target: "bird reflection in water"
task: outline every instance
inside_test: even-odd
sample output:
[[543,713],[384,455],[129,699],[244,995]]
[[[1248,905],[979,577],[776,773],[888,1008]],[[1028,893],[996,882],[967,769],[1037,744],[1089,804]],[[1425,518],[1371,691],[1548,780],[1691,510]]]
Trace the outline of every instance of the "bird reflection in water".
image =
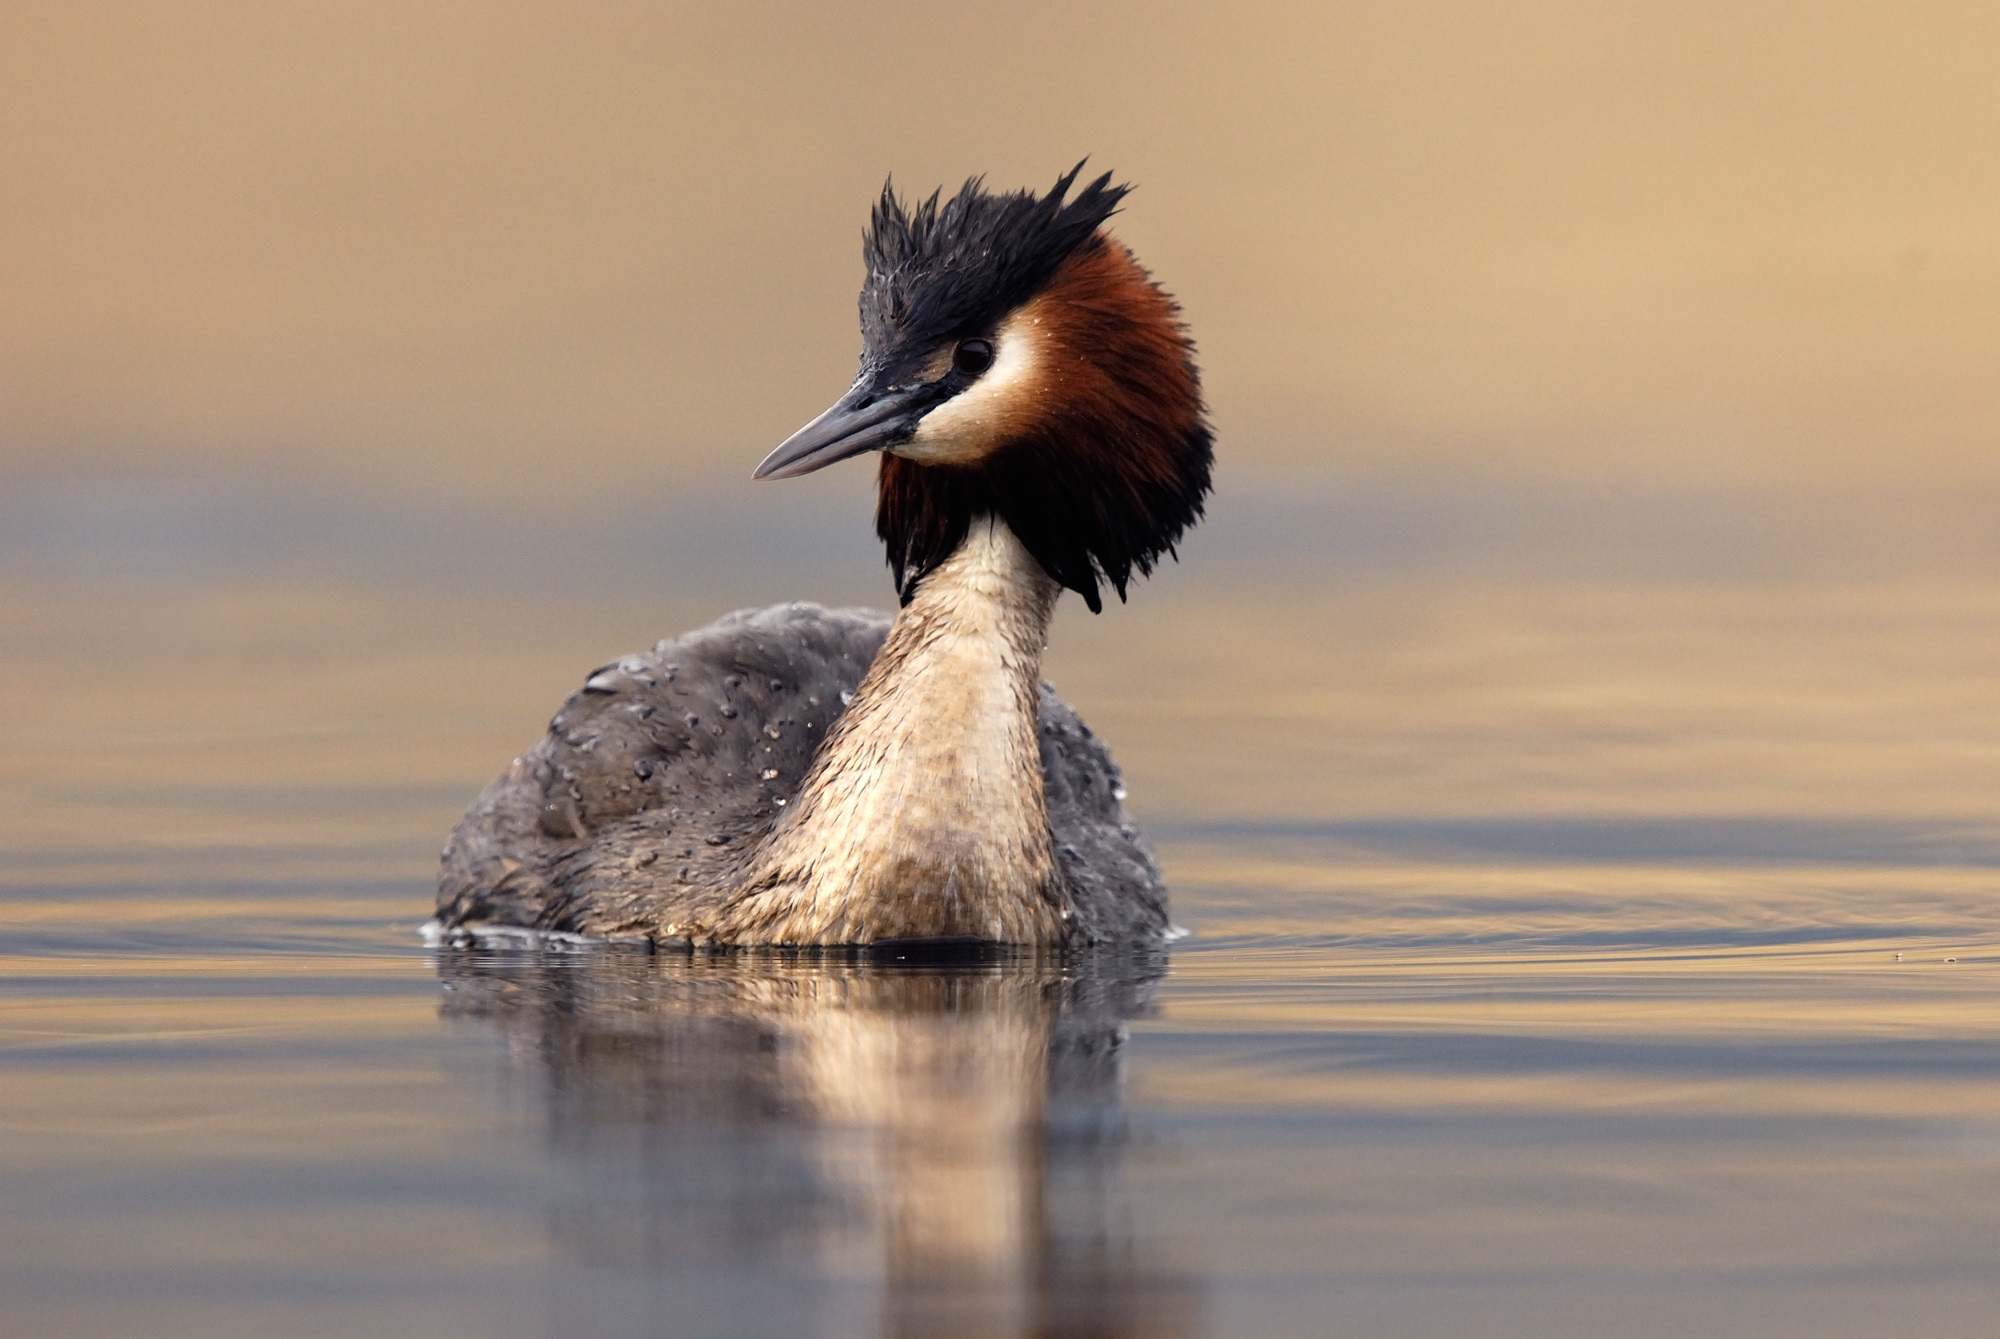
[[1120,1096],[1123,1025],[1146,1010],[1166,962],[1158,950],[1053,954],[980,949],[951,955],[883,949],[867,954],[830,952],[705,955],[443,953],[444,1014],[496,1027],[546,1110],[560,1190],[552,1222],[560,1253],[583,1266],[658,1275],[730,1274],[750,1292],[806,1271],[825,1281],[877,1290],[886,1334],[1168,1336],[1198,1333],[1201,1307],[1191,1280],[1158,1260],[1122,1187],[1121,1162],[1127,1141]]

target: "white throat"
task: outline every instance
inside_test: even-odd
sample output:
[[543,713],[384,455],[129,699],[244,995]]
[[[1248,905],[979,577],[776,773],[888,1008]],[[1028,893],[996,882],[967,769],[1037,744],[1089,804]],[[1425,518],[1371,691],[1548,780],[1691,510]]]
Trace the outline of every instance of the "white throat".
[[1059,588],[1002,522],[981,517],[958,549],[923,580],[820,752],[792,805],[771,834],[744,890],[721,914],[717,928],[737,943],[855,943],[884,939],[965,936],[1004,942],[1049,943],[1062,937],[1066,898],[1049,831],[1038,740],[1040,664]]

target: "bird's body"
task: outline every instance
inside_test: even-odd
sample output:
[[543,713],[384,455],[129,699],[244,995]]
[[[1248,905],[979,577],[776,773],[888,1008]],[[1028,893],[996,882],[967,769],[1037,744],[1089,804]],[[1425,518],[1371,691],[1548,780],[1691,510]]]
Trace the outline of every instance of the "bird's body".
[[[448,927],[516,926],[621,939],[714,941],[708,922],[743,881],[761,840],[793,802],[816,752],[882,645],[892,620],[879,611],[793,605],[743,611],[602,668],[563,706],[548,734],[484,790],[452,837],[441,878],[440,919]],[[1106,749],[1051,689],[1036,692],[1035,742],[1054,854],[1066,882],[1076,938],[1097,942],[1155,939],[1166,929],[1166,890],[1145,841],[1123,809],[1120,776]]]
[[1123,591],[1197,516],[1208,479],[1208,437],[1188,345],[1173,305],[1122,247],[1096,230],[1122,193],[1101,179],[1066,205],[1070,174],[1049,197],[985,195],[972,183],[951,202],[906,213],[886,191],[868,247],[863,372],[844,399],[774,452],[758,473],[783,478],[868,449],[884,450],[878,521],[905,604],[895,617],[798,605],[740,613],[594,672],[534,746],[476,800],[445,848],[438,921],[446,932],[503,926],[704,945],[840,945],[929,938],[1040,944],[1158,939],[1167,930],[1165,890],[1149,851],[1124,812],[1118,774],[1103,747],[1039,679],[1050,620],[1062,588],[1078,589],[1095,611],[1100,578]]

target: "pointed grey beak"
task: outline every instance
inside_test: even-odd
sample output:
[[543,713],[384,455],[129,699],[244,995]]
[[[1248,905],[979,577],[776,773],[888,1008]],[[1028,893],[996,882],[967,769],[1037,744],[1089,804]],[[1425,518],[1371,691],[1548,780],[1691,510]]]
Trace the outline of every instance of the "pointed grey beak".
[[936,386],[921,384],[883,392],[858,384],[820,416],[801,428],[767,456],[752,475],[758,479],[782,479],[806,474],[847,458],[894,444],[913,431],[918,420],[943,397]]

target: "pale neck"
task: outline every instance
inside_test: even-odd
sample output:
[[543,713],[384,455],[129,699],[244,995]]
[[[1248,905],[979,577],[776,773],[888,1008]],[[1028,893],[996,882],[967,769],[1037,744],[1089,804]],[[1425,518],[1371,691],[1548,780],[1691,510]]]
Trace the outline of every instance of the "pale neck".
[[841,943],[893,938],[968,936],[1007,942],[1051,942],[1062,936],[1066,896],[1050,838],[1038,742],[1040,666],[1059,588],[1002,522],[981,517],[958,550],[922,581],[817,757],[795,800],[767,839],[744,889],[723,912],[719,926],[739,943]]

